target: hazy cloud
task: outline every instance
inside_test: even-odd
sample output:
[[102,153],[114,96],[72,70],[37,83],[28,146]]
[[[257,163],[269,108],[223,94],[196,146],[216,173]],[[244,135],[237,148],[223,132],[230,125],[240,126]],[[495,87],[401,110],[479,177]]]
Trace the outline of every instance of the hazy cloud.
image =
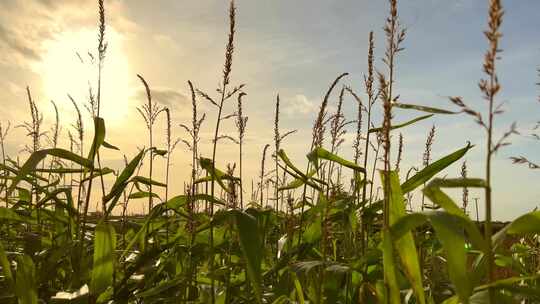
[[[174,110],[179,108],[182,109],[190,104],[190,101],[187,95],[173,89],[167,88],[151,88],[152,100],[162,105]],[[143,102],[147,101],[146,92],[143,88],[137,92],[136,96],[137,100]]]
[[33,48],[18,37],[17,33],[14,32],[6,28],[4,25],[0,24],[0,42],[6,46],[11,50],[9,51],[14,51],[28,59],[35,60],[39,60],[40,56],[38,54],[37,50]]
[[317,111],[318,107],[303,94],[297,94],[291,99],[287,100],[284,104],[284,113],[291,116],[300,114],[301,115],[306,115],[311,113],[315,113]]

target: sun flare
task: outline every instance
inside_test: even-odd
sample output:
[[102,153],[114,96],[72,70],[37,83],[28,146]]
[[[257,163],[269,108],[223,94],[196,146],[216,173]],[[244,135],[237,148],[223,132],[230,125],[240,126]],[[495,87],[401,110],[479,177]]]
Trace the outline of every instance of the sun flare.
[[[82,29],[75,31],[65,31],[44,43],[45,53],[37,68],[43,77],[43,89],[46,98],[57,101],[61,108],[69,108],[69,103],[64,103],[69,93],[79,104],[86,103],[89,99],[89,87],[96,95],[97,87],[97,57],[95,53],[97,45],[97,35],[95,31],[90,29]],[[127,57],[122,47],[123,39],[121,35],[112,28],[108,28],[106,39],[108,46],[102,72],[101,91],[101,116],[109,122],[116,123],[120,122],[125,118],[128,108],[128,100],[130,95],[129,86],[129,67]]]

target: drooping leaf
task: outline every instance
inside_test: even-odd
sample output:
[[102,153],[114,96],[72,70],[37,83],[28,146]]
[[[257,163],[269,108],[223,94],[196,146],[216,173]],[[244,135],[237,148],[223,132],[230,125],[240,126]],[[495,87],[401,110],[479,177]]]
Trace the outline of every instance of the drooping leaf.
[[119,148],[105,141],[103,141],[102,146],[108,149],[116,150],[120,150]]
[[[180,195],[174,197],[170,199],[165,203],[167,207],[171,209],[176,210],[179,208],[184,206],[189,201],[190,197],[189,195]],[[210,195],[201,193],[202,194],[195,194],[191,199],[194,201],[202,200],[203,201],[209,202],[209,203],[221,206],[227,206],[227,203],[221,200]]]
[[334,162],[359,172],[365,172],[365,169],[359,166],[353,162],[346,160],[335,154],[320,147],[317,147],[307,155],[308,160],[314,164],[315,168],[319,169],[319,159],[323,159]]
[[105,126],[105,122],[103,118],[99,117],[95,117],[94,120],[94,136],[93,141],[91,147],[89,151],[88,159],[94,159],[100,147],[101,147],[105,140],[105,135],[106,131]]
[[[283,149],[278,150],[278,155],[282,161],[286,164],[285,171],[297,179],[301,179],[303,183],[308,185],[316,189],[320,190],[320,187],[316,184],[310,180],[310,176],[308,176],[295,166],[289,158],[286,153]],[[289,168],[293,170],[295,172],[290,172]]]
[[465,187],[470,188],[485,188],[486,184],[484,180],[480,179],[470,178],[454,178],[452,179],[446,178],[444,179],[435,179],[430,182],[422,191],[432,202],[439,206],[443,208],[448,212],[452,214],[458,215],[462,217],[467,218],[467,217],[461,208],[447,195],[440,188],[461,188]]
[[527,234],[540,233],[540,211],[534,211],[523,215],[519,217],[515,220],[511,222],[506,231],[507,234],[514,235],[520,235]]
[[[83,182],[87,182],[85,181],[91,180],[100,176],[104,176],[116,172],[110,168],[106,167],[100,170],[96,169],[94,169],[94,171],[92,175],[89,175],[80,180]],[[89,170],[84,170],[87,171]]]
[[419,105],[400,103],[394,102],[396,103],[392,103],[392,107],[395,107],[403,109],[411,109],[419,111],[437,114],[457,114],[460,112],[455,112],[443,109]]
[[446,255],[448,267],[449,276],[455,287],[457,293],[461,301],[465,304],[469,303],[469,298],[472,293],[473,287],[470,278],[468,274],[469,270],[467,264],[467,260],[465,248],[465,244],[466,244],[462,226],[457,224],[459,223],[445,213],[436,213],[431,218],[431,222],[437,234],[438,239],[441,241]]
[[233,177],[216,168],[213,163],[211,159],[201,157],[199,160],[201,167],[202,168],[207,171],[211,178],[211,180],[213,180],[217,181],[224,191],[229,192],[230,192],[230,189],[224,184],[223,179],[226,178],[232,181],[237,182],[239,181],[239,178]]
[[160,199],[159,198],[159,197],[156,193],[152,193],[144,191],[137,191],[139,192],[135,192],[129,195],[129,199],[138,199],[152,197]]
[[93,166],[92,161],[88,160],[90,159],[83,158],[78,155],[66,150],[58,148],[54,148],[50,149],[46,149],[33,152],[20,169],[16,176],[14,177],[10,186],[8,190],[8,194],[11,194],[21,180],[25,179],[26,176],[32,174],[35,170],[38,164],[48,155],[62,159],[74,162],[78,164],[87,168],[92,168]]
[[161,187],[166,187],[167,185],[161,182],[159,182],[149,178],[141,176],[135,176],[130,180],[131,182],[140,183],[149,186],[151,185]]
[[[429,114],[431,115],[426,115],[418,117],[404,123],[393,125],[389,128],[392,130],[402,128],[413,124],[419,121],[424,120],[433,116],[435,114]],[[372,128],[367,132],[372,133],[381,132],[383,129],[383,127],[379,127],[377,128]]]

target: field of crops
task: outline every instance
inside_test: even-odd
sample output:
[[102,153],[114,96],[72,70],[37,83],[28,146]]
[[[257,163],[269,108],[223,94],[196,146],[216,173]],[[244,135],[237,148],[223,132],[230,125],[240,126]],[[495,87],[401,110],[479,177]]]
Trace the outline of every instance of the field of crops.
[[[152,89],[143,76],[137,74],[148,101],[137,109],[148,130],[146,148],[126,158],[123,168],[102,167],[104,149],[119,150],[106,136],[106,121],[102,118],[101,75],[107,52],[106,6],[99,0],[96,59],[99,82],[84,105],[71,100],[78,114],[69,134],[70,147],[59,147],[60,125],[58,116],[50,131],[45,132],[43,113],[27,88],[29,119],[18,123],[28,134],[27,154],[6,155],[4,146],[10,130],[9,125],[0,125],[1,162],[0,189],[0,303],[301,303],[493,303],[540,303],[539,249],[540,211],[530,212],[505,225],[492,219],[492,159],[516,132],[514,125],[502,133],[496,123],[500,112],[498,96],[502,89],[497,76],[503,10],[500,0],[490,0],[485,36],[488,45],[484,58],[478,58],[485,77],[477,83],[484,100],[484,109],[474,109],[461,97],[451,97],[445,109],[401,102],[395,90],[395,70],[407,33],[399,19],[397,0],[388,0],[389,13],[384,23],[384,51],[376,55],[373,32],[368,36],[369,48],[363,87],[340,86],[347,74],[338,75],[326,90],[313,125],[306,166],[296,164],[281,143],[294,132],[280,129],[280,96],[269,110],[275,116],[273,144],[263,148],[258,179],[243,178],[243,147],[249,120],[243,111],[244,85],[233,83],[233,58],[235,54],[236,6],[231,1],[225,59],[217,90],[198,88],[189,81],[192,119],[188,122],[171,122],[171,110],[152,100]],[[427,135],[423,162],[411,169],[401,168],[403,145],[401,130],[437,115],[454,115],[456,120],[473,120],[485,134],[484,142],[465,142],[440,159],[431,158],[435,127]],[[470,149],[485,149],[484,176],[469,178],[465,158]],[[190,151],[191,167],[171,168],[170,155]],[[156,122],[163,117],[167,122],[166,147],[155,143]],[[238,149],[237,159],[222,159],[219,152],[223,141],[234,142]],[[469,190],[482,192],[485,212],[480,223]],[[345,131],[353,130],[352,160],[342,156]],[[129,215],[129,202],[143,199],[149,211],[142,215]],[[182,186],[168,182],[176,170],[189,170],[191,177]],[[346,118],[343,109],[344,95],[355,100],[354,121]],[[208,103],[216,112],[213,122],[198,110],[200,103]],[[213,141],[201,142],[201,126],[212,127]],[[512,160],[533,170],[540,167],[522,155]],[[179,124],[188,136],[176,141],[170,125]],[[223,123],[236,125],[237,134],[222,135]],[[199,152],[201,145],[210,145],[213,153],[205,158]],[[155,162],[165,163],[165,176],[155,174]],[[83,115],[91,115],[94,125],[86,131]],[[413,120],[402,120],[399,115],[405,111],[417,115]],[[448,167],[461,174],[440,176]],[[177,145],[184,145],[188,150],[174,152]],[[214,163],[231,163],[225,168],[217,168]],[[380,57],[383,63],[375,69],[375,61]],[[112,175],[114,183],[105,182]]]

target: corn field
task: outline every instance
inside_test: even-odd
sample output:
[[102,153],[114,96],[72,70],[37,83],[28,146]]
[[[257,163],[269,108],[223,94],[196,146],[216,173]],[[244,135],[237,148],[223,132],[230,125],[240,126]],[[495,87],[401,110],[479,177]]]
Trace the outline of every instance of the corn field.
[[[363,85],[341,86],[349,73],[337,75],[326,90],[314,121],[306,166],[296,164],[286,150],[286,139],[297,131],[280,129],[280,98],[277,94],[274,108],[267,111],[274,116],[274,139],[262,149],[260,175],[249,181],[243,174],[245,135],[249,127],[248,115],[243,110],[248,90],[244,84],[234,84],[233,63],[236,47],[236,4],[230,1],[228,33],[224,62],[215,94],[188,81],[191,120],[184,122],[172,122],[171,110],[152,99],[152,88],[143,75],[137,75],[147,101],[137,109],[148,132],[137,155],[127,155],[122,168],[103,167],[102,150],[120,150],[107,138],[106,123],[102,116],[101,68],[107,64],[107,37],[106,8],[103,0],[98,1],[96,54],[98,84],[85,105],[70,99],[78,114],[69,133],[70,147],[60,147],[58,111],[54,103],[56,124],[46,133],[42,112],[27,86],[29,120],[16,125],[28,134],[26,149],[21,155],[6,155],[4,145],[11,126],[0,125],[2,156],[0,184],[0,303],[225,303],[317,303],[446,303],[540,303],[540,241],[540,211],[532,211],[508,223],[496,223],[492,217],[492,160],[517,132],[514,125],[501,133],[496,123],[500,115],[499,92],[504,89],[498,80],[497,63],[503,56],[499,47],[503,14],[501,0],[489,0],[488,23],[484,32],[488,45],[481,67],[485,77],[477,83],[484,100],[482,109],[474,109],[463,97],[450,97],[446,108],[437,108],[401,102],[395,89],[397,65],[408,33],[400,21],[397,0],[388,0],[388,16],[384,23],[384,51],[377,55],[374,32],[367,37],[369,49]],[[432,159],[432,146],[436,136],[436,126],[429,131],[422,162],[407,171],[399,166],[405,150],[402,131],[417,123],[441,115],[452,115],[457,120],[473,120],[485,135],[485,142],[465,142],[440,159]],[[469,176],[465,158],[471,149],[486,149],[483,176]],[[475,218],[470,190],[482,192],[485,211],[482,222]],[[220,148],[224,141],[233,142],[239,150],[236,159],[221,159]],[[172,168],[171,154],[185,152],[192,165],[187,168]],[[160,117],[167,121],[166,146],[156,143],[155,133],[163,129],[155,124]],[[351,121],[343,111],[344,95],[353,98],[357,111]],[[343,156],[345,132],[353,130],[352,160]],[[129,202],[142,199],[148,211],[142,215],[129,214]],[[182,186],[169,182],[177,169],[191,172]],[[211,143],[201,142],[202,125],[213,127]],[[198,109],[203,102],[216,111],[214,122]],[[520,155],[511,161],[538,169],[534,161]],[[223,135],[223,123],[236,126],[237,134]],[[171,126],[179,124],[186,136],[177,140]],[[165,163],[166,176],[156,175],[155,164]],[[416,118],[405,121],[399,117],[402,112],[414,113]],[[85,106],[94,124],[84,127]],[[209,143],[212,154],[202,155],[200,147]],[[441,176],[448,167],[457,174]],[[214,164],[228,162],[227,168],[219,168]],[[448,193],[457,190],[463,194],[457,197]],[[420,209],[412,206],[421,199]],[[383,64],[374,66],[380,56]],[[337,96],[337,105],[329,104]],[[113,184],[104,179],[113,176]],[[177,152],[178,144],[186,149]]]

